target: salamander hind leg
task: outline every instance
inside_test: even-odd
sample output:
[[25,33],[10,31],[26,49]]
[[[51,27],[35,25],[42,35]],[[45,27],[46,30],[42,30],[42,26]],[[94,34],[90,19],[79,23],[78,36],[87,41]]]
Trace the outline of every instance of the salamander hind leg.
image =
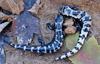
[[50,30],[54,30],[55,28],[54,24],[48,23],[46,25]]

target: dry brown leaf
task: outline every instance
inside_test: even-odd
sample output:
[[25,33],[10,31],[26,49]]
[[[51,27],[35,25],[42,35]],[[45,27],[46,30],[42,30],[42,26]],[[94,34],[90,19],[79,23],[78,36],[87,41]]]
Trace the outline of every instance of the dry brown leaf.
[[6,10],[10,11],[14,14],[20,14],[21,10],[22,12],[24,8],[23,5],[24,4],[23,0],[1,0],[0,3],[0,7],[1,7]]

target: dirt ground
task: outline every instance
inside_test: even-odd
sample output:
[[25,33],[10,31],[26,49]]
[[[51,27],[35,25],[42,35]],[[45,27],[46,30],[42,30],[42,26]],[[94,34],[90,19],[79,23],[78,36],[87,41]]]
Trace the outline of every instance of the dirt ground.
[[[50,41],[52,38],[52,32],[47,30],[48,29],[44,29],[45,27],[45,25],[46,23],[54,21],[54,16],[56,15],[58,10],[61,5],[74,5],[78,7],[83,10],[87,11],[92,17],[92,22],[93,20],[92,26],[91,30],[92,29],[93,36],[94,34],[98,41],[98,44],[100,44],[100,24],[99,26],[100,22],[100,0],[43,0],[41,1],[45,4],[44,5],[40,11],[39,10],[38,17],[40,18],[41,30],[42,33],[46,42]],[[14,49],[11,47],[7,45],[5,46],[6,54],[6,64],[74,64],[69,60],[53,61],[55,57],[56,57],[62,54],[64,50],[63,49],[63,48],[56,53],[50,54],[45,54],[41,55],[34,53],[23,51]]]

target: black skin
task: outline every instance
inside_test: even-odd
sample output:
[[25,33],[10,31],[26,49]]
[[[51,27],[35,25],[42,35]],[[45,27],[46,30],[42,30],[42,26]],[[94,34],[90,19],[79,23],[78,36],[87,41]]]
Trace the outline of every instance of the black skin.
[[[77,19],[73,19],[74,23],[73,27],[74,26],[75,26],[77,30],[76,31],[76,32],[80,32],[82,28],[83,23],[82,23],[78,20]],[[49,23],[46,24],[46,25],[49,29],[54,31],[55,27],[54,26],[56,25]],[[63,32],[64,38],[69,34],[66,34]],[[66,27],[68,26],[63,26],[63,30],[64,32],[64,29],[68,28]],[[67,17],[70,18],[72,17]],[[77,21],[77,22],[76,23],[76,21]]]
[[42,37],[38,37],[38,42],[39,42],[41,46],[45,45],[45,43]]
[[83,24],[82,22],[81,22],[77,19],[73,19],[74,23],[73,27],[74,26],[75,26],[77,30],[77,32],[80,32],[82,28]]
[[[76,30],[80,32],[82,28],[82,24],[84,24],[79,21],[77,21],[77,22],[75,22],[73,26],[74,26],[78,29]],[[48,23],[46,24],[47,26],[50,30],[54,30],[55,28],[54,29],[54,24]],[[68,27],[63,26],[63,30]],[[75,20],[76,21],[76,18]]]
[[[47,23],[46,25],[48,29],[49,27],[49,29],[54,31],[55,29],[55,25],[50,23]],[[63,26],[63,31],[66,27]],[[63,34],[64,34],[64,33],[63,32]]]
[[[74,23],[72,26],[76,27],[77,31],[76,29],[76,32],[80,32],[82,28],[83,24],[83,23],[79,21],[79,20],[69,16],[64,16],[64,20],[69,19],[73,19]],[[72,6],[69,7],[73,8],[72,9],[77,10],[79,9]],[[67,26],[63,26],[63,30],[67,28]]]
[[47,28],[49,28],[50,30],[54,30],[55,29],[54,24],[48,23],[46,24]]

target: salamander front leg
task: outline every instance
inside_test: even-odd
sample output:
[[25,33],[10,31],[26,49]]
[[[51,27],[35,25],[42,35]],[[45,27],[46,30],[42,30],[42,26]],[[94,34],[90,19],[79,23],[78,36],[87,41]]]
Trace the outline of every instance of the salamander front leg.
[[38,37],[38,41],[42,47],[43,46],[45,45],[45,42],[42,37]]
[[48,23],[46,25],[50,30],[54,30],[55,28],[54,24]]

